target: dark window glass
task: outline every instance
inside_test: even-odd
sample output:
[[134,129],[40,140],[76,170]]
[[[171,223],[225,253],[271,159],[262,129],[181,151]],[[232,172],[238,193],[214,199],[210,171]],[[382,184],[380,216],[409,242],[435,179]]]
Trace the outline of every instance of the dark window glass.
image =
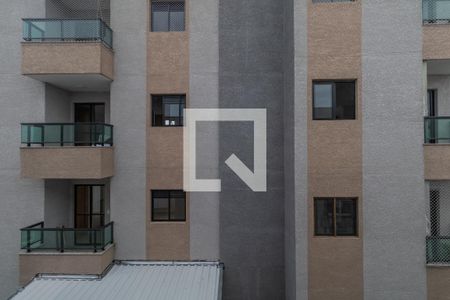
[[313,82],[313,120],[324,120],[347,119],[355,119],[356,114],[355,105],[356,102],[355,81],[335,81],[325,82],[320,81],[316,82]]
[[357,198],[314,198],[314,220],[315,236],[358,236],[357,226],[357,216],[358,212],[357,207]]
[[185,192],[177,190],[171,190],[163,191],[157,190],[159,191],[152,191],[152,221],[185,221],[186,217],[186,209]]
[[334,211],[333,203],[334,199],[330,198],[317,198],[314,203],[315,211],[315,235],[334,235],[334,228],[333,209]]
[[357,210],[356,199],[336,199],[336,236],[353,236],[357,235]]
[[166,96],[152,96],[153,123],[153,126],[183,126],[183,116],[185,105],[185,96],[176,95],[172,96],[168,95]]
[[176,2],[167,2],[157,1],[153,0],[152,3],[152,26],[151,30],[154,32],[185,31],[185,6],[184,2],[180,1]]

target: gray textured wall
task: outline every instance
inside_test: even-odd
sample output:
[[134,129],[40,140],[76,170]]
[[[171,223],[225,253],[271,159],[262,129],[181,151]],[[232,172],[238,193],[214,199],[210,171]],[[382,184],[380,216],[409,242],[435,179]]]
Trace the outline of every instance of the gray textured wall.
[[288,0],[285,10],[287,16],[285,20],[285,41],[286,45],[285,66],[285,107],[284,111],[285,153],[284,161],[285,175],[285,263],[286,299],[308,299],[308,246],[307,171],[307,98],[307,0]]
[[363,56],[362,60],[363,146],[364,258],[364,291],[365,299],[426,299],[425,238],[425,211],[423,165],[422,74],[422,41],[421,0],[373,1],[363,1],[362,38]]
[[[219,0],[188,0],[190,13],[189,28],[190,39],[189,60],[190,64],[189,71],[189,108],[217,108],[219,100],[219,47],[218,24]],[[212,193],[192,192],[190,196],[190,253],[191,259],[201,259],[214,260],[219,259],[219,193]],[[214,179],[219,177],[218,166],[218,123],[208,123],[206,127],[198,124],[197,139],[197,155],[198,159],[197,166],[198,178],[205,179]]]
[[31,17],[43,17],[45,13],[45,2],[41,0],[28,0],[14,1],[0,0],[0,34],[1,38],[0,51],[0,147],[0,243],[0,299],[5,299],[18,287],[18,252],[20,248],[20,228],[43,220],[44,198],[44,182],[39,180],[26,180],[20,178],[20,122],[43,122],[45,110],[44,85],[39,82],[21,75],[21,60],[22,18]]
[[69,228],[73,226],[72,222],[74,213],[73,208],[74,206],[72,202],[73,197],[72,195],[74,190],[69,180],[45,180],[45,195],[44,216],[45,228],[52,228],[59,227],[62,225]]
[[71,113],[70,109],[69,92],[49,84],[45,84],[45,122],[69,122]]
[[253,171],[253,125],[248,122],[242,123],[233,122],[221,123],[219,150],[220,176],[222,180],[222,191],[220,195],[220,255],[227,268],[224,274],[224,299],[283,299],[285,290],[284,281],[284,187],[283,112],[284,108],[283,97],[283,58],[284,2],[268,0],[221,0],[219,8],[219,105],[223,108],[267,108],[267,176],[268,190],[264,193],[254,193],[223,162],[234,152]]
[[146,131],[147,95],[146,86],[147,28],[148,5],[146,0],[133,0],[127,1],[111,0],[111,26],[114,32],[115,70],[115,79],[111,86],[110,102],[111,110],[111,123],[114,127],[115,155],[115,175],[111,180],[111,219],[115,222],[116,258],[121,259],[143,259],[146,255]]

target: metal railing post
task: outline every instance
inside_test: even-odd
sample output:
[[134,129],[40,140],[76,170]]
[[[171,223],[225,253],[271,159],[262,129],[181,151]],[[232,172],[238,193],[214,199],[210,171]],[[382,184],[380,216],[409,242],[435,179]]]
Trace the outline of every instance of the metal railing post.
[[94,253],[97,252],[97,231],[98,230],[94,229]]
[[30,230],[26,230],[27,234],[27,252],[31,252],[31,246],[30,237],[31,239],[30,234]]
[[60,252],[63,253],[64,251],[64,226],[62,226],[60,232],[60,245],[61,247]]
[[30,147],[31,145],[31,126],[29,125],[27,125],[27,146]]
[[61,124],[60,127],[60,146],[63,147],[64,145],[64,125]]

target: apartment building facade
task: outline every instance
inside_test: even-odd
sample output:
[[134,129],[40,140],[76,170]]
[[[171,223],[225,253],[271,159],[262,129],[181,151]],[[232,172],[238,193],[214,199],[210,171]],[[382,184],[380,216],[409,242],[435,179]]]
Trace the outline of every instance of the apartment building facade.
[[[444,299],[450,293],[450,227],[450,144],[448,96],[450,84],[450,1],[444,0],[183,0],[22,0],[1,2],[0,19],[0,195],[0,298],[4,299],[39,273],[102,274],[112,260],[219,261],[224,262],[223,299]],[[253,192],[224,162],[233,152],[253,170],[252,124],[248,122],[199,122],[197,129],[197,177],[222,180],[222,192],[187,192],[183,190],[183,108],[264,108],[267,113],[267,192]]]

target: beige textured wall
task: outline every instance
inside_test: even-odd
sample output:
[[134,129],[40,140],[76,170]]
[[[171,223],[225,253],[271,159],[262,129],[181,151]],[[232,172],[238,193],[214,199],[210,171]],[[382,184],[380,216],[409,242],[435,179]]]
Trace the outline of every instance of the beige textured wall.
[[98,275],[102,273],[114,259],[115,249],[113,245],[105,249],[105,251],[95,253],[91,252],[67,252],[63,253],[55,252],[32,252],[28,253],[24,252],[19,253],[19,260],[20,276],[19,281],[20,285],[24,285],[30,281],[35,275],[40,273],[59,274],[90,275]]
[[427,287],[428,295],[427,300],[450,300],[450,267],[427,267]]
[[188,104],[189,84],[189,14],[188,10],[189,4],[186,0],[186,32],[148,32],[148,76],[148,104],[147,131],[147,254],[148,259],[166,260],[189,260],[189,198],[187,194],[186,203],[186,222],[151,222],[151,189],[183,189],[182,173],[183,163],[183,129],[179,127],[152,127],[151,100],[151,95],[164,94],[186,94],[186,100]]
[[432,59],[450,59],[450,39],[448,38],[450,34],[450,26],[446,25],[423,25],[423,59],[427,60]]
[[50,179],[100,179],[110,177],[114,175],[114,147],[24,147],[20,149],[21,167],[21,176],[25,178]]
[[24,42],[22,45],[22,73],[26,75],[39,74],[100,74],[112,80],[113,78],[113,70],[114,56],[111,49],[107,48],[101,43],[53,43],[49,42],[35,43],[30,43]]
[[425,180],[450,180],[450,145],[446,144],[431,144],[429,145],[424,145],[424,166]]
[[[362,138],[361,103],[361,1],[354,2],[314,4],[310,1],[308,7],[308,145],[309,245],[309,299],[316,300],[326,299],[341,300],[363,299],[363,271],[362,216]],[[357,81],[356,120],[312,121],[312,80],[352,79]],[[358,197],[359,221],[359,237],[314,237],[314,212],[313,197]]]

